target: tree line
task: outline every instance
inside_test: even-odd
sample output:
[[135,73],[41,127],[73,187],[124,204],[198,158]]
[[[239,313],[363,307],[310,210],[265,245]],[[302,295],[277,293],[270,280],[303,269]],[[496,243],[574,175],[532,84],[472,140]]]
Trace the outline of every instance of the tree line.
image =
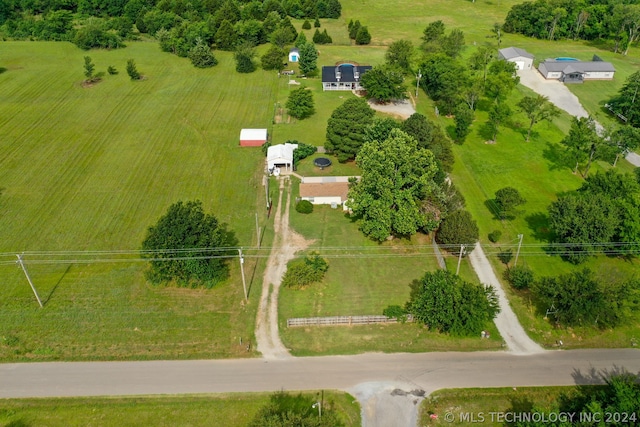
[[630,46],[638,41],[638,36],[640,32],[640,6],[634,0],[580,0],[576,1],[560,0],[553,1],[541,0],[534,0],[515,5],[511,8],[502,27],[505,32],[517,33],[536,38],[552,40],[566,39],[599,40],[611,40],[614,45],[614,51],[626,55]]

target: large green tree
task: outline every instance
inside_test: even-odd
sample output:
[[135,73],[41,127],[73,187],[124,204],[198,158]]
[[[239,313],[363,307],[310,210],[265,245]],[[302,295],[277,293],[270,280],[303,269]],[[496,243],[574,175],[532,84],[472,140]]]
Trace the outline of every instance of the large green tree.
[[418,147],[417,142],[411,137],[398,129],[393,129],[387,140],[367,142],[363,145],[356,158],[356,164],[362,169],[362,176],[360,180],[351,184],[348,205],[358,219],[360,227],[364,234],[377,241],[383,241],[390,236],[406,236],[414,234],[421,229],[432,229],[437,223],[436,218],[427,214],[421,209],[422,201],[435,196],[439,191],[439,187],[433,181],[437,168],[433,154],[429,151]]
[[637,71],[629,76],[623,86],[619,91],[617,96],[610,100],[608,104],[614,113],[618,114],[624,117],[627,123],[635,127],[640,127],[640,71]]
[[402,71],[397,67],[384,64],[375,67],[363,74],[360,80],[367,93],[367,98],[373,99],[377,102],[386,103],[395,100],[405,99],[407,88],[404,84],[404,77]]
[[234,54],[234,58],[236,62],[236,71],[240,73],[250,73],[256,71],[256,66],[253,60],[256,54],[254,49],[250,43],[244,42],[236,47]]
[[478,335],[495,317],[500,312],[497,294],[492,287],[473,284],[462,279],[457,275],[445,270],[438,270],[434,272],[426,273],[422,278],[413,282],[410,298],[406,305],[406,310],[413,315],[416,320],[432,330],[447,333],[458,336]]
[[285,60],[287,55],[285,50],[273,45],[261,58],[261,65],[263,69],[268,70],[275,70],[280,71],[284,69]]
[[142,256],[150,260],[150,266],[146,277],[153,283],[173,282],[179,286],[188,287],[201,286],[210,287],[229,276],[225,256],[230,255],[228,248],[237,243],[224,224],[220,224],[215,216],[205,213],[200,201],[179,202],[172,205],[154,226],[150,226],[142,243]]
[[468,211],[464,210],[457,210],[452,213],[443,219],[436,234],[436,239],[438,243],[445,245],[445,249],[455,253],[460,253],[461,244],[465,246],[465,254],[471,251],[479,238],[479,230],[476,222]]
[[414,113],[402,123],[402,130],[417,140],[419,146],[428,149],[432,151],[438,163],[439,168],[444,172],[451,172],[454,162],[454,157],[450,141],[440,126],[436,123],[428,119],[423,115],[419,113]]
[[301,72],[305,75],[311,75],[315,73],[317,69],[317,65],[318,51],[313,43],[308,42],[301,46],[300,45],[299,51],[300,55],[299,60],[299,68]]
[[406,72],[410,71],[411,67],[411,62],[414,50],[413,44],[408,40],[403,39],[392,42],[385,55],[386,62],[390,65],[399,67],[402,70]]
[[198,68],[207,68],[215,66],[218,62],[211,51],[209,45],[200,38],[196,39],[196,44],[189,52],[189,58],[194,66]]
[[375,112],[369,106],[366,100],[362,98],[353,98],[346,101],[334,111],[328,121],[327,127],[325,147],[328,152],[336,154],[340,162],[345,162],[355,157],[363,143],[366,127],[372,123]]
[[533,126],[539,122],[544,121],[551,121],[552,119],[560,114],[560,110],[556,106],[549,102],[548,98],[541,95],[535,96],[524,96],[518,103],[519,109],[526,115],[529,120],[529,125],[526,138],[526,142],[530,141],[530,137]]
[[640,128],[636,128],[629,125],[624,126],[614,126],[608,127],[605,131],[604,140],[611,150],[611,155],[613,155],[613,166],[615,167],[620,157],[624,157],[631,152],[640,147]]
[[590,117],[574,117],[569,132],[560,143],[566,147],[568,158],[575,162],[574,174],[578,172],[579,163],[587,162],[581,175],[586,178],[588,175],[592,162],[601,156],[605,156],[611,152],[610,148],[602,137],[598,135],[596,128],[595,121]]
[[515,217],[517,207],[527,202],[526,201],[519,192],[518,190],[510,186],[499,189],[495,194],[496,198],[494,199],[499,210],[499,216],[502,218],[506,218]]
[[301,87],[291,91],[286,103],[286,107],[290,116],[299,119],[304,119],[312,115],[315,111],[314,106],[313,93],[305,87]]

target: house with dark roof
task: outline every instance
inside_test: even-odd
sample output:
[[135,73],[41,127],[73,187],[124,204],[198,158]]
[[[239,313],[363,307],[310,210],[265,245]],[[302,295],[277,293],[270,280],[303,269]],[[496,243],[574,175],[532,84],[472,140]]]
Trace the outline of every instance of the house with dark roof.
[[615,68],[610,62],[602,61],[597,55],[593,61],[568,60],[564,58],[556,59],[547,59],[539,64],[538,69],[541,74],[547,79],[557,79],[565,83],[581,83],[587,80],[612,80],[615,73]]
[[371,66],[361,66],[357,64],[342,62],[344,63],[339,63],[334,66],[322,66],[322,73],[323,91],[332,91],[339,90],[343,91],[350,90],[364,90],[360,83],[361,76],[372,68]]
[[498,52],[498,58],[506,61],[516,63],[516,70],[527,70],[532,68],[534,56],[523,49],[515,47],[507,47],[509,48],[500,49]]

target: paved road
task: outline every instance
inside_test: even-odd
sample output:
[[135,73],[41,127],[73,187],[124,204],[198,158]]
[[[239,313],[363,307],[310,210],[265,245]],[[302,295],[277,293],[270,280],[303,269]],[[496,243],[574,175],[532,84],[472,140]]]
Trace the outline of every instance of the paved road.
[[229,392],[249,392],[285,390],[330,389],[350,390],[360,384],[377,381],[404,384],[409,388],[421,388],[428,393],[444,387],[480,387],[562,385],[594,382],[591,377],[593,370],[625,367],[632,372],[640,372],[640,351],[633,349],[591,350],[552,351],[530,356],[519,356],[504,352],[402,354],[365,354],[361,355],[300,358],[281,360],[250,359],[195,361],[101,362],[69,362],[0,364],[0,398],[63,396],[136,395]]
[[[528,70],[521,70],[517,72],[520,79],[520,83],[537,93],[548,97],[550,101],[560,108],[572,115],[578,117],[588,117],[588,112],[584,109],[579,100],[565,85],[557,80],[546,80],[535,68]],[[640,155],[630,152],[625,159],[635,166],[640,168]],[[596,123],[599,130],[603,127]]]

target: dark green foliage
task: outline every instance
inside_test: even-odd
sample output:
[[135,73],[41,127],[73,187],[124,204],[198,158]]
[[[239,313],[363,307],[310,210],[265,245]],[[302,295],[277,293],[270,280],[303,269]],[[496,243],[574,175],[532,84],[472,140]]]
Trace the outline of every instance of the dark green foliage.
[[92,79],[95,68],[95,64],[94,64],[89,56],[85,56],[84,59],[84,74],[87,79]]
[[256,70],[256,66],[252,59],[255,57],[255,51],[252,46],[252,45],[245,42],[237,47],[234,53],[234,58],[236,62],[236,71],[240,73],[251,73]]
[[431,22],[424,30],[422,39],[423,41],[422,48],[425,53],[442,53],[451,58],[459,56],[465,43],[464,40],[464,34],[461,30],[457,29],[452,30],[448,35],[445,35],[445,24],[440,20]]
[[419,113],[415,113],[403,122],[402,129],[417,140],[419,146],[431,150],[437,160],[439,169],[443,172],[451,172],[455,160],[450,141],[439,125]]
[[298,144],[298,148],[294,150],[293,154],[294,166],[297,166],[300,161],[316,153],[317,151],[317,147],[308,144],[302,143],[296,140],[288,140],[284,143]]
[[384,309],[382,314],[390,318],[394,318],[401,322],[406,321],[407,315],[406,310],[402,307],[398,305],[389,305]]
[[640,184],[640,167],[636,167],[634,170],[634,172],[635,178],[637,183]]
[[294,41],[297,38],[298,34],[297,30],[295,28],[288,17],[284,17],[280,24],[280,27],[288,30],[291,34],[290,42]]
[[470,336],[478,334],[495,318],[499,311],[498,297],[492,287],[473,284],[463,280],[449,271],[440,270],[426,273],[424,277],[411,283],[411,295],[405,309],[413,315],[415,320],[424,324],[431,330],[447,333],[458,336]]
[[295,38],[294,35],[289,28],[280,26],[271,33],[270,38],[271,43],[280,48],[283,49],[285,45],[292,42]]
[[462,144],[465,140],[467,135],[470,133],[472,124],[474,119],[474,112],[466,103],[462,103],[457,106],[454,113],[455,114],[454,121],[455,124],[456,142]]
[[487,77],[484,86],[485,95],[496,103],[501,103],[505,101],[508,96],[515,88],[519,82],[519,77],[516,73],[516,67],[515,63],[507,61],[494,61],[489,64],[487,71]]
[[254,19],[238,21],[234,26],[238,38],[236,43],[247,43],[255,46],[261,44],[266,43],[267,38],[263,31],[261,23]]
[[77,30],[73,42],[80,48],[86,50],[94,48],[100,48],[111,49],[125,47],[125,46],[120,37],[113,33],[108,31],[105,24],[102,20],[95,18],[87,20],[84,26],[83,26]]
[[311,75],[315,73],[317,69],[317,64],[318,52],[313,43],[307,43],[299,48],[300,57],[298,62],[300,71],[305,75]]
[[118,73],[117,69],[113,66],[109,65],[107,69],[108,74],[113,75],[117,75]]
[[629,313],[629,304],[634,302],[628,300],[633,292],[637,292],[638,282],[629,282],[621,284],[608,283],[604,284],[599,283],[589,269],[585,269],[554,277],[544,277],[537,281],[532,288],[533,293],[545,309],[553,305],[556,310],[555,317],[558,322],[567,326],[595,326],[601,328],[613,327],[621,323]]
[[586,178],[588,174],[592,162],[602,155],[606,155],[605,151],[608,147],[605,143],[604,139],[598,135],[596,128],[595,122],[592,117],[574,117],[569,132],[561,142],[566,148],[566,156],[568,160],[575,164],[574,170],[574,174],[578,172],[578,168],[581,163],[586,163],[582,176]]
[[286,103],[286,107],[290,116],[299,119],[304,119],[309,117],[315,112],[314,105],[313,94],[310,90],[303,86],[296,89],[291,90]]
[[175,282],[179,286],[191,287],[204,286],[209,288],[227,277],[228,273],[226,260],[220,257],[231,253],[224,249],[236,244],[233,234],[211,214],[204,213],[201,201],[191,201],[187,202],[178,202],[170,206],[166,213],[158,220],[157,224],[149,228],[142,244],[142,257],[150,259],[150,267],[146,277],[153,283]]
[[413,45],[410,41],[402,39],[392,42],[385,55],[386,62],[390,65],[395,66],[407,72],[411,70],[411,61],[413,54]]
[[137,69],[135,62],[133,59],[129,59],[127,62],[126,70],[131,80],[140,80],[141,76]]
[[318,17],[322,18],[326,18],[335,19],[339,18],[341,14],[341,10],[342,6],[339,0],[325,0],[327,6],[323,12],[320,5],[324,0],[318,0]]
[[607,196],[600,194],[570,194],[562,196],[549,207],[549,224],[554,233],[557,242],[562,243],[560,249],[564,258],[573,263],[580,263],[586,260],[588,256],[596,254],[607,247],[602,245],[612,241],[619,223],[619,211]]
[[318,18],[316,17],[314,21],[314,27],[316,28],[320,28],[321,26],[321,24]]
[[488,234],[488,239],[493,243],[497,243],[502,235],[502,232],[499,230],[494,230]]
[[426,43],[438,42],[444,35],[445,31],[445,24],[440,20],[429,23],[423,32],[422,40]]
[[506,187],[496,191],[495,196],[496,196],[495,201],[497,207],[501,218],[513,218],[517,213],[516,208],[527,202],[521,195],[518,190],[512,187]]
[[361,24],[359,20],[356,20],[354,23],[351,19],[348,26],[349,36],[350,39],[355,40],[356,36],[358,32],[361,27]]
[[420,66],[423,76],[420,81],[420,85],[431,98],[438,103],[441,114],[452,114],[457,106],[463,101],[462,96],[462,88],[468,86],[468,80],[466,69],[456,60],[442,53],[436,53],[427,56]]
[[377,102],[386,103],[395,100],[401,100],[407,98],[406,94],[407,88],[404,84],[404,77],[402,72],[399,68],[386,64],[376,66],[361,76],[361,85],[365,88],[367,98],[375,100]]
[[284,65],[287,55],[286,51],[282,49],[275,45],[273,45],[261,58],[261,65],[264,70],[275,70],[280,71],[284,69]]
[[464,210],[459,210],[454,212],[450,215],[443,219],[437,232],[436,239],[440,244],[446,245],[445,248],[453,252],[458,253],[460,249],[460,245],[465,245],[465,252],[472,250],[479,237],[479,231],[476,222],[468,211]]
[[317,44],[328,44],[332,43],[332,39],[328,34],[326,29],[322,32],[319,31],[317,28],[313,36],[313,42]]
[[363,233],[376,241],[383,241],[390,236],[409,236],[422,229],[431,230],[437,226],[437,219],[433,212],[424,212],[421,202],[439,197],[439,189],[433,181],[437,168],[433,154],[429,151],[418,147],[415,140],[399,129],[393,129],[388,139],[381,141],[366,142],[360,150],[356,158],[356,163],[362,170],[362,178],[351,184],[348,195],[348,206],[353,212]]
[[282,285],[293,288],[298,288],[298,289],[316,282],[323,280],[325,274],[329,267],[327,262],[317,254],[312,254],[301,260],[296,260],[289,263],[287,270],[284,275],[282,281]]
[[237,42],[237,35],[232,23],[228,20],[224,20],[221,24],[215,36],[216,47],[221,50],[226,50],[228,51],[233,50]]
[[208,44],[204,42],[201,38],[197,38],[196,44],[189,52],[189,58],[194,66],[198,68],[207,68],[215,66],[218,62],[214,56]]
[[463,48],[465,43],[464,39],[464,35],[462,31],[458,29],[454,29],[446,36],[441,39],[441,48],[444,53],[450,57],[455,58],[459,56]]
[[305,44],[307,43],[307,38],[304,32],[300,32],[298,36],[295,41],[295,47],[299,49]]
[[308,30],[311,29],[311,24],[308,19],[305,19],[305,20],[302,25],[302,29]]
[[356,45],[368,45],[371,41],[371,36],[366,26],[361,26],[358,30],[355,37],[355,41]]
[[532,129],[535,124],[541,121],[551,121],[552,119],[560,114],[560,110],[556,106],[549,102],[548,98],[541,95],[535,96],[525,96],[518,102],[518,106],[522,112],[526,114],[529,120],[529,126],[527,134],[526,141],[529,141]]
[[374,117],[373,123],[368,126],[365,130],[365,134],[364,141],[366,142],[379,141],[379,142],[384,141],[389,138],[390,134],[393,129],[402,129],[402,124],[393,118],[387,117],[382,118],[378,117]]
[[298,213],[305,214],[309,214],[313,212],[313,204],[310,202],[306,200],[301,200],[301,201],[297,203],[295,208]]
[[529,268],[524,265],[522,266],[514,266],[507,269],[504,274],[504,278],[516,289],[527,289],[532,286],[535,280],[533,271]]
[[501,251],[497,254],[498,258],[503,264],[508,266],[508,265],[513,258],[513,253],[512,249],[506,249],[508,250]]
[[627,120],[627,124],[636,127],[640,127],[640,100],[637,94],[640,90],[640,71],[637,71],[628,77],[623,87],[619,91],[617,96],[612,99],[608,103],[615,113],[622,114]]
[[492,141],[496,141],[500,126],[504,124],[512,114],[510,107],[505,103],[495,103],[491,108],[489,112],[489,119],[488,124],[490,129],[492,133]]
[[299,394],[294,396],[282,391],[274,394],[267,405],[260,409],[248,427],[343,427],[344,425],[333,408],[333,404],[329,401],[320,402],[323,406],[320,408],[322,412],[322,417],[319,416],[318,408],[313,405],[318,404],[318,399],[308,395]]
[[363,142],[365,134],[365,130],[373,121],[373,117],[375,113],[369,106],[365,99],[359,98],[354,98],[346,101],[334,111],[328,121],[325,147],[328,152],[336,154],[340,162],[345,162],[351,159],[354,159]]

